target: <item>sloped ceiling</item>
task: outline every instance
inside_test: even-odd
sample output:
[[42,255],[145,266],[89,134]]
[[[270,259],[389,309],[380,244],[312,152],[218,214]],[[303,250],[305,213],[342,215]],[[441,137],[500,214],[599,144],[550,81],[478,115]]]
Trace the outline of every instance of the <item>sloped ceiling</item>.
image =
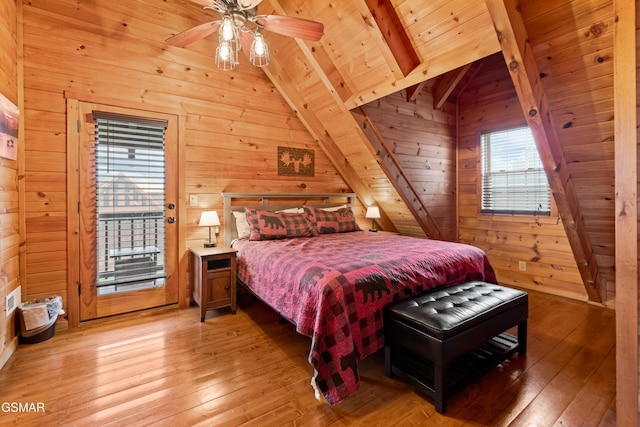
[[[483,2],[443,1],[425,3],[417,1],[394,3],[359,0],[330,2],[266,0],[259,6],[259,13],[273,13],[316,20],[325,23],[325,34],[320,41],[312,43],[273,35],[268,40],[272,53],[272,63],[265,72],[323,147],[345,179],[366,205],[376,203],[382,208],[386,222],[384,228],[396,229],[404,234],[440,238],[441,233],[418,198],[397,190],[396,174],[390,174],[358,123],[348,112],[366,103],[420,83],[499,51],[500,47],[487,7]],[[394,40],[402,33],[410,39],[399,48]],[[407,57],[414,59],[413,65],[401,67]],[[401,28],[389,24],[393,13]]]
[[[421,82],[446,74],[444,93],[450,93],[474,62],[501,51],[508,66],[525,116],[534,131],[556,202],[590,300],[601,303],[614,282],[613,141],[613,76],[612,67],[605,67],[611,58],[612,38],[607,28],[613,23],[611,0],[544,2],[532,0],[488,0],[484,1],[452,0],[264,0],[259,6],[259,13],[287,15],[321,21],[325,26],[325,34],[318,43],[267,34],[272,63],[264,71],[319,143],[364,204],[377,203],[383,211],[383,226],[409,235],[441,237],[427,210],[386,165],[367,139],[367,124],[351,112],[364,104],[404,89],[410,94],[420,89]],[[584,99],[593,100],[593,105],[584,105]]]

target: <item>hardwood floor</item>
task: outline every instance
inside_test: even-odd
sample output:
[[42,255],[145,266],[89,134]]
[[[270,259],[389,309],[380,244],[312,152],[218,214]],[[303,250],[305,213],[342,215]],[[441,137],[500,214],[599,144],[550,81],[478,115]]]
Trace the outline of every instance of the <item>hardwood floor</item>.
[[44,412],[9,412],[10,406],[4,403],[0,415],[0,425],[26,425],[131,426],[138,425],[181,426],[286,425],[307,426],[409,426],[426,425],[449,426],[520,426],[615,426],[615,312],[582,303],[530,291],[528,352],[526,356],[515,356],[449,400],[447,414],[437,414],[430,400],[416,393],[411,386],[399,380],[384,377],[382,351],[361,362],[361,386],[357,393],[341,404],[333,407],[316,400],[309,384],[312,373],[307,357],[310,340],[296,333],[290,324],[280,324],[278,315],[263,304],[247,296],[240,300],[237,314],[210,311],[205,322],[201,324],[198,308],[157,310],[85,324],[75,330],[61,331],[48,341],[19,347],[0,372],[0,402],[43,403]]

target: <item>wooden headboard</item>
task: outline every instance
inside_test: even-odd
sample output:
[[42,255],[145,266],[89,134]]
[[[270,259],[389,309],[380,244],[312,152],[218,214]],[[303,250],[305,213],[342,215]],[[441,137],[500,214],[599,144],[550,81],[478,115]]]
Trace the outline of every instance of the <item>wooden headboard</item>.
[[303,205],[327,207],[346,205],[354,207],[355,193],[326,193],[310,194],[288,193],[273,193],[269,194],[253,193],[222,193],[224,204],[224,242],[228,247],[237,236],[236,222],[232,212],[237,211],[244,212],[246,206],[255,207],[259,207],[265,210],[278,210],[295,207],[302,207]]

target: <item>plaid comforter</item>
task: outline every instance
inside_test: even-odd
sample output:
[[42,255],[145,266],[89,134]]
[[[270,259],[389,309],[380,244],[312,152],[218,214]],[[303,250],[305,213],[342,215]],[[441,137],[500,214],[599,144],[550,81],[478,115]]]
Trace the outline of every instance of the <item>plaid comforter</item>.
[[392,302],[424,292],[435,287],[477,280],[496,282],[496,277],[486,255],[482,250],[468,245],[363,231],[322,235],[314,237],[263,241],[236,240],[232,246],[238,250],[238,276],[256,295],[296,325],[296,331],[312,338],[309,361],[314,367],[313,387],[331,404],[337,404],[355,392],[359,385],[358,362],[384,346],[383,307]]

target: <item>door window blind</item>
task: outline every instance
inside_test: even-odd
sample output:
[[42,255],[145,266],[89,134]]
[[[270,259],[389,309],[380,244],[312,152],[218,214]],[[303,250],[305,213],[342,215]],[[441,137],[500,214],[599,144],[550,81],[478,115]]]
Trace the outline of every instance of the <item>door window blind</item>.
[[481,137],[481,166],[482,200],[481,212],[485,214],[537,215],[550,215],[551,207],[550,190],[545,172],[539,156],[533,135],[528,127],[522,127],[484,134]]
[[96,211],[98,286],[115,291],[141,286],[156,286],[164,284],[165,236],[164,223],[165,179],[164,137],[166,122],[151,119],[94,112],[96,127],[95,163],[96,173]]

